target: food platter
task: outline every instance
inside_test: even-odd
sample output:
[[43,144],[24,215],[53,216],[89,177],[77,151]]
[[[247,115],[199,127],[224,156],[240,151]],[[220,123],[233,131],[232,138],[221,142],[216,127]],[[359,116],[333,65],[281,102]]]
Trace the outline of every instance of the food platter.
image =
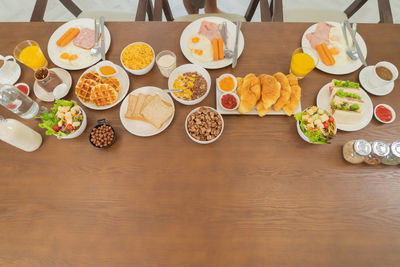
[[[357,59],[346,64],[338,66],[332,65],[333,66],[328,66],[323,63],[320,59],[317,65],[316,68],[322,71],[330,74],[339,75],[348,74],[354,72],[362,66],[362,63],[360,59]],[[309,41],[306,36],[306,35],[315,31],[318,24],[313,24],[305,31],[302,37],[301,44],[302,48],[307,48],[312,49]],[[367,58],[367,48],[366,44],[364,40],[360,34],[356,33],[356,39],[365,58]],[[340,27],[340,23],[336,22],[330,22],[326,22],[335,27]]]
[[[192,36],[198,32],[200,27],[203,20],[219,24],[226,22],[227,24],[227,48],[233,51],[235,41],[236,25],[232,22],[226,19],[218,17],[206,17],[194,21],[187,26],[183,31],[180,38],[180,47],[183,54],[191,63],[199,65],[207,69],[217,69],[225,67],[232,64],[232,59],[228,59],[226,58],[221,60],[208,62],[202,62],[198,60],[193,57],[188,46],[188,42]],[[238,58],[242,54],[244,47],[244,37],[241,31],[239,35],[238,50]]]
[[[107,105],[103,106],[98,106],[93,103],[84,102],[78,97],[77,97],[82,104],[87,107],[91,109],[98,110],[103,110],[108,109],[113,107],[123,100],[129,90],[130,82],[128,75],[124,69],[118,65],[114,64],[115,68],[116,66],[117,73],[114,77],[118,79],[120,83],[121,87],[121,91],[119,92],[117,100],[112,104]],[[96,65],[87,69],[80,77],[78,81],[80,80],[82,76],[90,71],[96,71]]]
[[172,105],[175,111],[174,103],[170,95],[164,92],[159,88],[151,86],[146,86],[137,89],[131,92],[124,100],[121,105],[120,110],[120,118],[122,123],[126,130],[133,134],[137,136],[146,137],[153,136],[162,132],[169,126],[173,119],[174,113],[172,115],[162,126],[160,129],[158,129],[152,125],[148,123],[143,121],[127,119],[125,116],[128,106],[129,99],[128,96],[131,95],[140,95],[138,94],[154,95],[158,94],[162,100]]
[[[344,131],[357,131],[362,129],[368,125],[371,120],[373,116],[373,105],[371,100],[367,93],[360,87],[360,94],[364,102],[363,109],[361,113],[362,117],[360,122],[354,125],[350,124],[344,124],[336,123],[337,129]],[[317,96],[316,102],[318,107],[326,110],[332,113],[332,110],[330,104],[330,95],[329,88],[331,85],[331,83],[328,83],[321,88]],[[332,115],[335,117],[335,114]]]
[[[64,69],[71,70],[78,70],[87,68],[92,65],[98,62],[101,58],[100,52],[97,56],[90,56],[90,49],[84,49],[77,47],[71,42],[63,48],[59,47],[56,43],[66,31],[71,28],[83,28],[94,29],[94,20],[89,18],[81,18],[79,19],[72,20],[60,26],[51,36],[48,43],[48,53],[51,60],[54,64]],[[73,53],[78,55],[78,59],[70,62],[66,60],[61,59],[60,56],[63,52]],[[111,36],[109,31],[106,26],[104,26],[105,34],[105,51],[107,52],[110,46],[111,42]]]

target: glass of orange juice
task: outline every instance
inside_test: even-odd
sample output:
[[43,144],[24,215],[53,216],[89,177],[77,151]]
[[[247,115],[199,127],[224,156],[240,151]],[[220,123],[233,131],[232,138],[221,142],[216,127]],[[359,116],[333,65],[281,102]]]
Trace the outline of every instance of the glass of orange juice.
[[317,56],[316,52],[311,49],[305,48],[298,48],[293,52],[290,67],[290,72],[294,75],[299,79],[300,79],[304,78],[307,74],[313,70],[318,63],[319,59],[318,54]]
[[28,67],[34,70],[35,70],[39,69],[43,67],[47,67],[48,63],[39,45],[36,41],[30,40],[25,40],[17,45],[14,50],[14,57],[19,61]]

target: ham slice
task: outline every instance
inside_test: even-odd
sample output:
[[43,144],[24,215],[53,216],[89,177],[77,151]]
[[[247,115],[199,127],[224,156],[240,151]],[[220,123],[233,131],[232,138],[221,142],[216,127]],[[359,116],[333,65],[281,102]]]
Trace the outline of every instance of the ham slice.
[[306,37],[309,41],[313,49],[314,48],[315,49],[318,44],[324,43],[328,44],[329,42],[329,33],[331,28],[335,26],[329,24],[325,22],[318,22],[316,26],[316,30],[314,32],[306,34]]
[[204,20],[201,23],[201,25],[198,33],[205,36],[212,42],[213,39],[216,38],[221,38],[221,35],[219,31],[218,24]]
[[87,28],[82,28],[80,31],[80,32],[77,37],[73,40],[73,43],[74,45],[83,49],[89,49],[93,48],[95,43],[94,40],[94,34],[95,36],[94,30]]

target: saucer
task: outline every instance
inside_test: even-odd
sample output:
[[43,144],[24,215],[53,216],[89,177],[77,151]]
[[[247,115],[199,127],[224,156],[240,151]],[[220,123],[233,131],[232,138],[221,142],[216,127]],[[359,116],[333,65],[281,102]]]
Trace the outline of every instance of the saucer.
[[373,66],[367,66],[360,71],[359,76],[359,80],[363,88],[371,94],[378,96],[383,96],[388,94],[393,90],[394,86],[394,82],[392,82],[386,85],[379,87],[372,85],[369,81],[368,77],[370,76],[373,69]]
[[20,64],[15,63],[16,65],[16,71],[8,77],[5,79],[0,79],[0,83],[14,85],[18,80],[21,74],[21,69],[19,65]]
[[[36,97],[45,102],[51,102],[55,101],[55,98],[52,92],[48,92],[38,85],[37,81],[35,81],[33,88],[34,93]],[[52,68],[48,70],[50,70],[54,71],[61,79],[66,85],[68,89],[67,90],[65,94],[59,98],[65,97],[68,93],[70,89],[72,84],[72,80],[71,76],[68,71],[65,70],[60,68]]]

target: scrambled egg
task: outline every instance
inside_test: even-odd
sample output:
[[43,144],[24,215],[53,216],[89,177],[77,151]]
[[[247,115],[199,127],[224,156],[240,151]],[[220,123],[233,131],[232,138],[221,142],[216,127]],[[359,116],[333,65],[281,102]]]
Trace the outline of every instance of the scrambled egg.
[[179,98],[186,100],[192,100],[192,96],[193,92],[192,89],[194,85],[195,77],[195,75],[187,76],[189,75],[179,75],[175,80],[173,84],[173,88],[182,90],[182,92],[174,92],[174,95],[178,97]]
[[148,45],[141,43],[137,43],[131,45],[124,49],[122,53],[122,61],[125,66],[130,69],[135,70],[139,70],[143,69],[148,66],[152,62],[154,55],[152,50]]

